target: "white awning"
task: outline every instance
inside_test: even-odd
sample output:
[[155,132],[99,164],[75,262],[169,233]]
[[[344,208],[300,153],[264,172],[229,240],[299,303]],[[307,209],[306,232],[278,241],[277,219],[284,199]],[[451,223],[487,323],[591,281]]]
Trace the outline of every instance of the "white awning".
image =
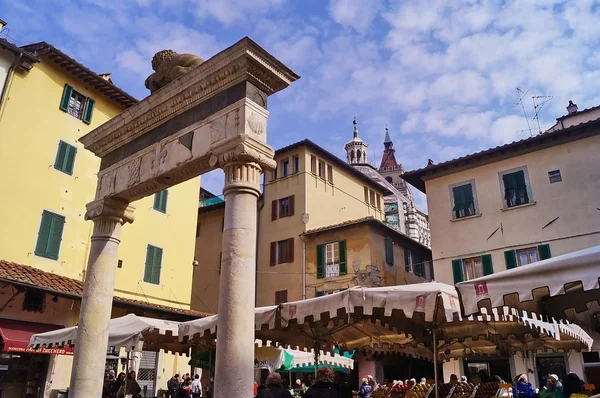
[[505,306],[526,311],[530,314],[543,314],[558,319],[568,319],[592,329],[594,325],[593,314],[600,311],[598,303],[600,296],[599,282],[600,272],[600,245],[570,253],[509,270],[500,272],[457,284],[464,312],[468,315],[478,313],[481,308],[491,308]]
[[[189,351],[189,346],[178,343],[179,322],[137,316],[133,314],[129,314],[123,317],[111,319],[109,325],[109,338],[107,348],[112,346],[120,348],[123,347],[129,351],[135,350],[140,342],[144,342],[144,349],[152,349],[151,344],[166,351],[170,351],[186,353]],[[30,340],[29,346],[35,348],[43,346],[48,347],[61,347],[67,345],[77,345],[77,326],[73,326],[44,333],[33,335]]]

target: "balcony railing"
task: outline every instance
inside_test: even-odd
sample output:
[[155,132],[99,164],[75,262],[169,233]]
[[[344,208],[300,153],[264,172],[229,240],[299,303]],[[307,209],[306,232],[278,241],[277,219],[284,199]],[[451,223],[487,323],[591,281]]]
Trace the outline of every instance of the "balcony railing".
[[224,198],[222,194],[221,196],[217,196],[199,200],[199,207],[205,207],[215,205],[224,202]]

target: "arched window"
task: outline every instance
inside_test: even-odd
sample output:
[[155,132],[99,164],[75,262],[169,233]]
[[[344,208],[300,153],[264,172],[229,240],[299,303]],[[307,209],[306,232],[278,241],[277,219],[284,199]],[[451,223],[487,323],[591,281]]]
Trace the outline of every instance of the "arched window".
[[362,154],[360,150],[361,149],[357,150],[357,162],[360,163],[361,163],[361,160]]
[[355,152],[356,151],[352,150],[350,156],[351,163],[352,162],[354,162],[355,158]]
[[386,177],[385,176],[385,180],[390,183],[393,183],[393,181],[392,177],[388,177],[390,176]]

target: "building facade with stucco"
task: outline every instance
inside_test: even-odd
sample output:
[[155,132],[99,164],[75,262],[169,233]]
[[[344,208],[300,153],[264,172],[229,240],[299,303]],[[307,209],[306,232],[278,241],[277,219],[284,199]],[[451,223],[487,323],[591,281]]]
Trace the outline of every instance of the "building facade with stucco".
[[[384,198],[393,193],[384,179],[373,179],[356,167],[330,153],[310,140],[304,140],[275,151],[277,169],[265,175],[263,193],[258,205],[257,306],[271,305],[282,302],[301,300],[355,286],[383,286],[419,282],[432,278],[430,251],[427,246],[387,225]],[[194,270],[193,292],[191,300],[193,309],[212,312],[218,307],[220,254],[225,202],[204,192],[199,207],[195,258],[198,263]]]
[[[4,192],[0,214],[4,226],[0,233],[0,330],[9,331],[17,327],[21,336],[77,324],[82,291],[64,287],[73,284],[84,285],[93,224],[85,219],[86,206],[95,196],[100,159],[84,148],[78,139],[134,104],[138,101],[116,86],[107,74],[99,75],[52,45],[44,42],[20,47],[0,38],[0,167]],[[190,310],[195,221],[199,184],[197,178],[136,202],[136,222],[123,228],[116,279],[114,303],[120,302],[119,308],[113,310],[113,317],[127,313],[178,320],[187,320],[204,315]],[[21,396],[36,387],[46,394],[69,387],[72,356],[34,353],[21,354],[22,365],[36,367],[34,372],[9,373],[20,375],[14,380],[2,379],[3,396]],[[166,387],[166,381],[176,372],[189,371],[188,359],[162,353],[144,353],[135,360],[141,383],[151,393]],[[1,351],[9,356],[24,348],[8,338],[2,340]],[[107,365],[122,370],[124,363],[117,354],[107,356]],[[45,276],[37,280],[32,275]]]
[[[581,111],[571,104],[568,114],[558,119],[552,128],[535,136],[438,164],[430,164],[425,168],[405,173],[402,178],[427,195],[434,270],[437,281],[451,284],[529,264],[537,261],[600,244],[600,112],[599,107]],[[534,372],[528,376],[539,386],[544,372],[563,374],[571,372],[590,377],[593,366],[584,367],[580,353],[537,353],[529,358],[511,357],[506,363],[514,376],[520,372]],[[489,360],[466,358],[465,366],[447,363],[448,372],[462,374],[479,366],[486,367],[498,363]]]

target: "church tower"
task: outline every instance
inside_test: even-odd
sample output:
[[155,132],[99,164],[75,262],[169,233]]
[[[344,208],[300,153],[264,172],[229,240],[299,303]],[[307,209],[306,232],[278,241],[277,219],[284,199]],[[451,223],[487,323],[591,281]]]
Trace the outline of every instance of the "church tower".
[[397,162],[395,155],[395,150],[389,134],[389,130],[386,126],[386,132],[384,142],[384,149],[380,166],[378,171],[385,179],[408,198],[412,201],[412,193],[404,180],[400,177],[404,172],[402,164]]
[[358,134],[357,121],[354,117],[353,123],[354,127],[353,136],[352,140],[345,145],[345,149],[347,153],[347,162],[350,164],[368,164],[368,151],[367,153],[368,144],[359,138]]

